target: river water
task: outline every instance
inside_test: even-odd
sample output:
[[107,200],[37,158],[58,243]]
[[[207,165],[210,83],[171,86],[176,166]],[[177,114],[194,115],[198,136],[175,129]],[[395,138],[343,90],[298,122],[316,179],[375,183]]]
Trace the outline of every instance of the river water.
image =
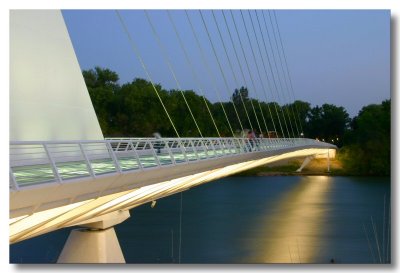
[[[154,209],[148,203],[131,211],[131,217],[115,228],[127,263],[332,263],[385,263],[390,261],[390,209],[390,178],[306,176],[266,176],[264,177],[230,177],[209,183],[169,197],[158,200]],[[10,250],[10,262],[15,263],[55,263],[70,230],[69,228],[11,245]]]

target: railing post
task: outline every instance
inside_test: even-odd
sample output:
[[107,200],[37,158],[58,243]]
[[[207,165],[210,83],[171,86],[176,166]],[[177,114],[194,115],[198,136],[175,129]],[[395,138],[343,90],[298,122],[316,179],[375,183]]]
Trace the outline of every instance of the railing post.
[[138,141],[134,148],[133,143],[131,140],[128,145],[130,144],[132,148],[134,154],[136,158],[139,168],[139,169],[143,170],[143,167],[141,163],[140,158],[136,150],[138,143]]
[[234,139],[229,139],[225,138],[225,143],[228,143],[229,151],[230,154],[234,154],[236,151],[236,145],[233,143],[235,143],[235,139],[233,138]]
[[47,144],[43,143],[43,146],[46,153],[50,162],[52,169],[54,177],[56,178],[59,183],[62,183],[62,179],[59,173],[56,165],[53,159],[49,150],[48,149]]
[[262,147],[262,151],[266,151],[267,149],[267,147],[266,142],[264,138],[260,138],[260,147]]
[[232,151],[232,147],[231,143],[232,143],[230,139],[223,138],[225,139],[220,140],[223,141],[224,145],[225,148],[225,146],[228,147],[229,154],[230,154],[234,153]]
[[247,153],[248,151],[248,147],[246,141],[247,139],[242,138],[241,141],[243,145],[243,153]]
[[213,143],[212,139],[208,140],[210,141],[210,144],[214,152],[214,154],[217,158],[218,156],[218,154]]
[[265,149],[267,152],[270,148],[270,139],[268,138],[269,139],[264,138],[264,143]]
[[14,174],[11,167],[9,169],[10,173],[11,183],[11,188],[15,190],[16,191],[20,190],[19,189],[19,186],[17,182],[16,181]]
[[246,145],[247,149],[248,154],[249,153],[253,151],[253,147],[252,143],[250,139],[245,139],[246,144],[247,146]]
[[245,148],[244,143],[242,138],[236,138],[235,141],[236,142],[235,145],[237,148],[236,143],[238,146],[238,153],[236,154],[241,154],[245,152]]
[[184,147],[183,148],[181,140],[179,137],[178,142],[177,140],[179,147],[180,145],[181,150],[186,162],[188,162],[188,157],[187,159],[186,151]]
[[207,146],[205,145],[204,144],[204,139],[201,139],[197,142],[201,144],[200,145],[205,154],[206,158],[209,158]]
[[195,147],[193,142],[190,138],[189,141],[193,148],[197,161],[199,160],[199,158],[196,147]]
[[152,140],[149,140],[149,144],[152,151],[154,157],[159,168],[161,165],[159,159],[156,153],[153,145]]
[[176,162],[170,147],[169,146],[169,142],[168,140],[164,140],[165,145],[167,148],[167,150],[170,156],[172,164],[175,165],[176,165]]
[[92,168],[91,164],[87,155],[82,144],[82,143],[77,144],[79,145],[80,149],[85,160],[86,165],[89,173],[91,177],[95,178],[95,174]]
[[211,146],[214,156],[217,156],[217,154],[214,146],[211,141],[210,141],[207,139],[206,138],[205,146],[208,151],[208,147]]
[[219,144],[220,150],[222,147],[222,151],[223,155],[226,155],[225,150],[225,148],[223,144],[222,143],[220,138],[218,138],[217,141]]
[[258,138],[255,138],[253,139],[255,151],[260,151],[260,142]]
[[127,152],[128,151],[130,142],[128,141],[124,151]]
[[118,173],[121,173],[122,171],[117,158],[111,146],[111,143],[107,141],[106,144],[107,147],[109,151],[109,153],[114,163],[115,168]]

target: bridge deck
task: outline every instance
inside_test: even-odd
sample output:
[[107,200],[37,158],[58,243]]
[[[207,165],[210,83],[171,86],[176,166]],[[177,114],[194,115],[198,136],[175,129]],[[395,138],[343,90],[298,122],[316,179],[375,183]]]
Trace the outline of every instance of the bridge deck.
[[[56,179],[50,164],[42,164],[38,165],[14,167],[13,172],[16,181],[19,187],[24,186],[43,183],[54,182]],[[131,171],[156,167],[166,165],[172,165],[173,163],[170,156],[165,154],[157,154],[159,165],[155,157],[151,155],[144,155],[140,157],[140,159],[128,157],[118,157],[118,163],[122,171]],[[62,181],[78,178],[90,176],[86,161],[81,161],[77,161],[57,163],[57,169]],[[116,172],[116,168],[113,160],[107,159],[97,159],[90,162],[93,172],[98,175]],[[224,155],[223,151],[216,151],[216,156],[213,155],[209,156],[204,152],[198,152],[198,156],[202,159],[212,158]],[[177,164],[186,162],[183,153],[181,154],[175,154],[174,159]],[[198,160],[194,152],[185,152],[189,162]],[[225,154],[229,154],[229,150],[225,149]]]
[[[161,139],[150,138],[146,139],[109,139],[102,141],[36,142],[11,142],[10,147],[10,190],[20,190],[25,187],[45,183],[64,183],[70,180],[85,177],[90,177],[94,178],[101,175],[118,172],[139,171],[150,168],[156,168],[215,158],[224,157],[260,151],[270,151],[288,147],[293,147],[316,143],[316,140],[304,139],[257,139],[252,142],[243,138],[212,138],[202,139],[196,138],[174,139],[169,138]],[[319,145],[324,144],[318,141]]]
[[316,155],[327,155],[336,146],[307,139],[260,139],[253,142],[245,139],[113,139],[104,141],[64,142],[29,142],[11,143],[10,172],[10,242],[13,243],[64,227],[93,222],[105,215],[131,209],[140,205],[245,170],[283,159]]

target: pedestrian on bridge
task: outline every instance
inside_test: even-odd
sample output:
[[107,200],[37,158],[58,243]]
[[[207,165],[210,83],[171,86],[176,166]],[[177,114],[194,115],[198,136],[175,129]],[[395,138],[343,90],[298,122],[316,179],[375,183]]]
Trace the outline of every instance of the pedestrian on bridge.
[[[157,154],[160,154],[161,153],[162,143],[161,141],[157,141],[156,143],[155,141],[154,148],[157,149]],[[161,139],[161,137],[160,133],[156,132],[154,133],[153,134],[154,138],[159,139]]]
[[254,131],[250,130],[249,131],[247,135],[248,140],[249,139],[250,146],[250,150],[252,151],[254,147],[255,135]]

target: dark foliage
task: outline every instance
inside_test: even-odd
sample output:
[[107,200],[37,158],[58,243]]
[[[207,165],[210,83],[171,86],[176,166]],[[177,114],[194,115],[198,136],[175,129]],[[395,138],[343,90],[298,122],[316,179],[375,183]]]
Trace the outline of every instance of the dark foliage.
[[[311,108],[310,103],[297,100],[293,103],[282,106],[275,102],[265,103],[249,97],[249,90],[245,87],[235,89],[229,102],[220,102],[212,103],[192,90],[165,90],[158,84],[154,85],[143,79],[135,79],[131,82],[122,85],[118,84],[118,75],[108,69],[96,68],[82,72],[104,136],[109,137],[151,137],[156,131],[165,137],[176,137],[175,131],[164,109],[168,111],[169,115],[181,137],[199,137],[201,132],[203,136],[211,137],[222,136],[231,137],[233,132],[235,136],[243,136],[242,129],[251,129],[260,134],[260,126],[264,137],[268,135],[264,128],[280,137],[301,137],[314,138],[337,145],[340,149],[339,157],[345,162],[349,172],[357,174],[384,175],[390,175],[390,100],[383,102],[379,105],[370,105],[363,108],[357,117],[351,120],[345,109],[331,104],[325,104]],[[195,119],[195,123],[184,100],[183,93]],[[253,106],[256,112],[254,115]]]

